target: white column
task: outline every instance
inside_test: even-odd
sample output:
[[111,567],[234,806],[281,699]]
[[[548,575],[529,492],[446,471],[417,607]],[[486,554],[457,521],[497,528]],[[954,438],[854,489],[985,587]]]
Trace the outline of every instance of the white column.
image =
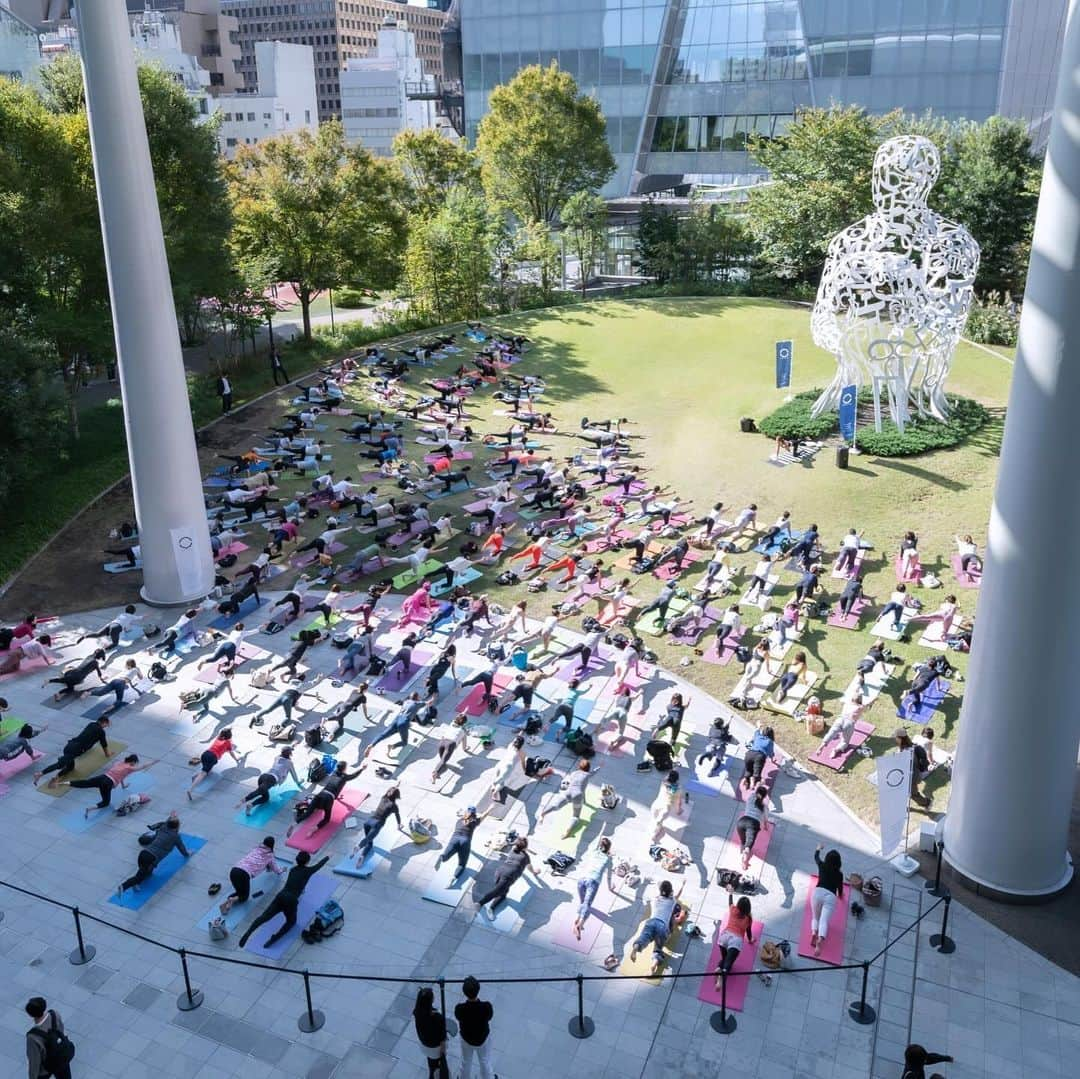
[[1073,0],[1062,55],[1053,122],[1039,205],[994,502],[969,675],[962,710],[955,776],[944,834],[946,861],[966,879],[1004,898],[1032,900],[1059,892],[1073,876],[1067,841],[1080,739],[1080,577],[1073,552],[1080,529],[1080,501],[1074,467],[1080,444],[1080,18]]
[[77,12],[90,131],[122,393],[127,440],[143,566],[143,597],[152,604],[176,604],[202,597],[212,588],[214,573],[183,362],[126,9],[125,0],[81,0]]

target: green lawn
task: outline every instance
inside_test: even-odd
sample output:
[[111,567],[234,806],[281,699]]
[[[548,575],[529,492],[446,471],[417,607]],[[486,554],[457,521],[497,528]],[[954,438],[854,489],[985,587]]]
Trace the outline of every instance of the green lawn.
[[[764,416],[789,393],[825,384],[834,369],[834,359],[811,344],[808,310],[769,301],[692,299],[599,303],[554,310],[505,321],[537,342],[517,371],[540,371],[548,380],[547,400],[565,428],[586,415],[595,418],[629,416],[648,439],[636,444],[656,481],[674,486],[703,510],[719,498],[736,511],[751,500],[759,505],[759,519],[769,524],[783,509],[790,509],[797,528],[815,520],[833,550],[849,525],[861,529],[876,548],[865,578],[867,595],[885,598],[895,583],[891,562],[901,533],[910,528],[919,532],[923,563],[944,571],[945,589],[922,593],[927,606],[934,607],[949,590],[948,560],[956,531],[969,531],[984,540],[1011,366],[965,343],[958,352],[949,388],[992,406],[996,420],[968,446],[913,458],[889,460],[860,456],[847,471],[836,469],[831,451],[818,454],[811,468],[768,464],[772,444],[761,435],[740,433],[739,418]],[[868,632],[848,632],[817,622],[803,643],[813,667],[827,675],[817,692],[831,712],[870,640]],[[840,775],[818,768],[827,784],[867,819],[876,819],[875,789],[864,779],[873,762],[861,758],[852,771]],[[735,665],[723,668],[696,661],[684,674],[715,695],[724,698],[738,676]],[[774,389],[774,342],[785,337],[796,342],[791,391]],[[877,753],[891,745],[895,704],[882,696],[868,716],[882,736],[870,742]],[[814,744],[798,725],[778,715],[773,718],[780,742],[804,758]],[[954,747],[959,701],[950,699],[935,727],[939,744]],[[675,665],[689,650],[661,644],[659,649],[666,664]],[[912,643],[894,649],[911,661],[932,654]],[[956,590],[962,610],[973,613],[976,591]],[[792,593],[798,575],[784,572],[778,597]],[[945,777],[933,776],[934,810],[944,809],[945,796],[934,789]],[[635,591],[656,592],[656,582],[638,579]],[[824,579],[826,590],[835,598],[839,582]]]

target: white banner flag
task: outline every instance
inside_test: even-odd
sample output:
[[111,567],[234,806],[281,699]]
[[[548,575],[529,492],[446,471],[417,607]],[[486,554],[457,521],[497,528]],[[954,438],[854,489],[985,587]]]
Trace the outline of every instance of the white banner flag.
[[882,856],[890,857],[903,841],[907,816],[913,758],[913,750],[906,749],[898,753],[891,753],[877,758],[876,762]]

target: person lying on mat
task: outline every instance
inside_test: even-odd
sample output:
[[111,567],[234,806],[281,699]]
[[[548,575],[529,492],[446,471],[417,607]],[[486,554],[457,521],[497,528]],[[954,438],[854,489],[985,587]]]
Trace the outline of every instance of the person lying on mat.
[[306,851],[299,851],[296,856],[294,866],[289,871],[281,891],[276,895],[267,908],[245,931],[238,940],[238,947],[243,948],[255,930],[280,914],[285,915],[283,924],[265,943],[265,947],[270,948],[281,939],[296,925],[298,905],[303,892],[311,878],[327,864],[329,857],[325,856],[316,863],[311,864],[311,855]]
[[528,841],[526,837],[518,837],[514,842],[509,853],[503,856],[496,871],[492,888],[476,901],[488,920],[494,920],[497,909],[507,898],[512,886],[528,869],[536,872],[528,854]]
[[763,784],[758,784],[752,795],[748,795],[741,814],[737,820],[736,831],[739,838],[742,868],[745,873],[749,868],[754,846],[761,831],[769,828],[768,811],[769,807],[768,788]]
[[940,690],[940,673],[932,664],[927,663],[917,666],[909,689],[910,699],[907,706],[912,713],[917,713],[921,709],[923,696],[928,693],[931,689]]
[[[719,959],[715,971],[715,986],[717,991],[721,991],[724,974],[730,973],[741,951],[744,939],[750,945],[754,944],[752,929],[753,922],[751,901],[747,896],[741,896],[736,903],[733,896],[734,888],[730,883],[727,887],[728,895],[728,910],[725,922],[718,935]],[[748,857],[744,868],[748,865]]]
[[180,831],[180,819],[174,810],[167,819],[150,825],[144,835],[152,837],[144,844],[140,835],[140,844],[143,848],[139,851],[136,872],[117,886],[117,895],[121,897],[127,889],[135,889],[152,875],[158,864],[175,848],[185,858],[190,857],[190,853],[185,846]]
[[809,673],[806,652],[799,649],[795,654],[793,661],[789,664],[787,669],[780,679],[779,684],[773,696],[773,701],[777,704],[781,704],[793,687],[800,682],[807,682]]
[[850,616],[855,605],[862,595],[863,587],[861,574],[847,580],[839,599],[838,608],[842,618],[846,619]]
[[818,872],[818,882],[811,895],[811,944],[815,957],[819,957],[826,940],[832,914],[837,902],[842,896],[844,881],[841,856],[837,850],[831,848],[823,859],[820,855],[824,845],[818,844],[814,854],[814,858]]
[[636,961],[638,953],[643,950],[651,943],[653,947],[653,967],[654,971],[660,968],[664,961],[664,945],[675,928],[686,920],[687,911],[678,900],[686,883],[681,881],[679,891],[675,893],[671,881],[665,880],[659,883],[656,896],[651,900],[651,911],[631,949],[630,962]]
[[235,809],[243,806],[245,815],[249,815],[256,807],[270,803],[270,791],[290,777],[298,788],[302,785],[292,760],[293,748],[289,744],[281,748],[278,756],[270,768],[258,776],[256,788],[248,793],[236,804]]
[[577,891],[579,902],[578,912],[573,925],[573,932],[576,939],[581,940],[584,926],[592,910],[592,906],[601,884],[605,879],[609,891],[615,891],[612,881],[612,865],[613,861],[611,839],[602,834],[581,864],[582,873],[577,882]]
[[879,666],[885,667],[887,649],[884,641],[880,638],[875,640],[868,650],[866,656],[856,664],[856,671],[864,676],[873,672]]
[[835,739],[840,738],[832,753],[833,757],[841,756],[849,750],[856,724],[863,716],[870,705],[864,701],[864,695],[860,690],[856,690],[849,699],[844,702],[840,715],[836,718],[821,741],[819,753],[823,753],[826,746]]
[[33,780],[35,786],[43,776],[56,771],[57,775],[48,782],[48,787],[54,787],[62,777],[74,770],[77,759],[97,745],[101,747],[103,753],[107,758],[109,751],[106,733],[110,723],[108,715],[104,715],[90,722],[74,737],[67,742],[56,762],[34,773]]
[[759,544],[766,549],[775,544],[781,544],[786,540],[791,540],[791,511],[785,510],[769,529],[765,532]]
[[893,616],[892,627],[893,632],[900,633],[902,626],[902,619],[911,606],[911,597],[907,596],[907,585],[901,582],[891,594],[889,600],[878,614],[878,621],[882,620],[891,614]]
[[861,545],[863,533],[852,526],[842,539],[838,556],[834,565],[834,571],[849,574],[854,571],[859,550]]

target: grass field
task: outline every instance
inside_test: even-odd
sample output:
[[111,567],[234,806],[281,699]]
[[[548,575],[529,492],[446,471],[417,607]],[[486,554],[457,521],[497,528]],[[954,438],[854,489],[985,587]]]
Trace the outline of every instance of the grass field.
[[[834,369],[834,359],[811,344],[808,310],[766,300],[686,300],[593,303],[514,319],[512,325],[536,343],[517,371],[540,371],[548,380],[547,400],[565,428],[587,415],[595,419],[626,416],[646,439],[634,445],[656,482],[670,484],[703,511],[718,499],[736,511],[751,500],[759,506],[759,520],[768,524],[788,508],[798,529],[816,520],[828,547],[834,551],[849,525],[862,530],[875,548],[866,564],[865,593],[884,602],[895,583],[892,562],[900,536],[907,529],[918,531],[923,564],[939,573],[946,587],[921,595],[931,610],[953,588],[948,562],[955,532],[972,532],[981,544],[985,537],[1011,365],[967,344],[959,349],[949,388],[989,405],[995,418],[969,445],[918,457],[892,460],[854,456],[846,472],[836,468],[831,450],[820,452],[810,467],[770,465],[771,442],[760,435],[739,432],[740,416],[761,417],[782,401],[785,394],[826,384]],[[818,620],[800,643],[814,669],[826,675],[816,691],[831,713],[871,640],[868,632],[835,629]],[[843,774],[818,767],[820,778],[867,820],[876,820],[876,789],[865,780],[873,761],[857,757]],[[867,717],[878,728],[870,744],[877,754],[890,747],[899,693],[908,680],[906,672],[897,680],[894,698],[880,697]],[[724,699],[738,676],[737,665],[718,667],[698,661],[682,674]],[[816,745],[794,721],[761,710],[750,715],[771,717],[780,743],[803,759]],[[787,338],[795,342],[792,386],[788,392],[774,389],[774,341]],[[955,746],[959,699],[949,697],[935,726],[938,742],[948,750]],[[928,783],[937,812],[946,807],[945,774],[935,772]],[[674,666],[690,651],[661,640],[657,648],[666,664]],[[916,660],[933,654],[914,643],[893,646],[905,659]],[[776,594],[780,600],[793,592],[799,576],[785,571]],[[956,589],[961,609],[973,614],[977,591]],[[841,583],[822,576],[827,596],[836,598]],[[656,592],[655,580],[635,581],[635,592]],[[742,554],[736,561],[748,564],[755,556]],[[962,669],[966,658],[952,656]]]

